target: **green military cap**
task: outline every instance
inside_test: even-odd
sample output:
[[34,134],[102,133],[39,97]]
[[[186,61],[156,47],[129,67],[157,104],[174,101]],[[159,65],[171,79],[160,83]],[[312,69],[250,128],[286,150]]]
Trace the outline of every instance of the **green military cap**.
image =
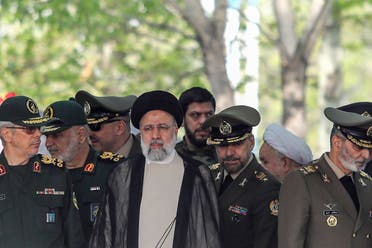
[[252,131],[252,127],[257,125],[260,121],[260,116],[259,112],[255,109],[251,107],[243,105],[238,105],[227,108],[223,110],[219,113],[211,117],[205,121],[202,128],[211,128],[210,136],[207,141],[207,144],[216,145],[226,145],[232,143],[241,141],[247,138]]
[[113,118],[128,115],[131,108],[133,104],[137,97],[133,95],[129,95],[124,97],[114,96],[95,96],[84,90],[81,90],[76,93],[75,98],[77,102],[83,106],[85,113],[87,117],[88,124],[95,124],[105,122]]
[[353,143],[361,147],[366,148],[372,148],[372,104],[371,102],[359,102],[337,107],[339,108],[327,107],[324,111],[324,113],[327,118],[334,123],[334,127],[341,131],[344,136]]
[[51,119],[49,123],[41,128],[41,132],[46,135],[60,132],[65,130],[73,126],[87,125],[87,120],[83,108],[80,104],[73,100],[66,100],[64,101],[58,101],[51,104],[45,109],[43,117]]
[[37,127],[41,126],[49,121],[47,118],[42,118],[40,115],[39,110],[35,102],[30,98],[26,96],[15,96],[5,100],[0,106],[0,121],[8,121],[13,123],[17,125],[28,127]]

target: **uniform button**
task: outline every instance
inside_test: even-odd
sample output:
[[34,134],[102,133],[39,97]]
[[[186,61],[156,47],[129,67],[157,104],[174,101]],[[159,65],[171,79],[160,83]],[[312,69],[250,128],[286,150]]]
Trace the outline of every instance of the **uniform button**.
[[370,234],[367,234],[366,237],[368,240],[370,238]]
[[354,239],[356,237],[356,233],[353,233],[352,236]]

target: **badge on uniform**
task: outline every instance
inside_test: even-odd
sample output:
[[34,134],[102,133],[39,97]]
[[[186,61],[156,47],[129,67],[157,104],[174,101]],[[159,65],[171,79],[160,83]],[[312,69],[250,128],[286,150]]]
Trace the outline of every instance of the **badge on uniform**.
[[333,227],[336,226],[338,221],[336,215],[339,215],[340,213],[340,211],[336,209],[334,209],[336,205],[337,204],[331,203],[327,204],[324,204],[325,207],[327,207],[327,209],[323,210],[323,214],[324,216],[328,216],[326,220],[326,222],[329,227]]
[[271,212],[269,213],[274,216],[278,216],[279,212],[279,201],[280,200],[276,199],[272,201],[271,201],[269,205],[269,208]]
[[90,206],[90,221],[93,223],[94,222],[98,212],[100,204],[98,203],[91,203]]
[[55,223],[55,212],[53,211],[49,211],[51,212],[47,212],[46,215],[46,223]]
[[6,194],[5,193],[1,193],[3,194],[0,194],[0,201],[3,200],[7,199],[6,198]]
[[33,165],[33,172],[40,173],[41,173],[41,167],[39,162],[37,161],[35,161]]
[[92,163],[88,163],[90,164],[86,164],[84,168],[84,172],[93,172],[95,165]]
[[241,215],[246,216],[247,214],[247,210],[248,212],[247,208],[241,207],[243,206],[235,205],[231,205],[230,207],[229,205],[228,211]]
[[243,178],[243,179],[238,185],[242,187],[246,186],[244,185],[249,181],[245,178]]
[[6,169],[4,165],[2,164],[0,164],[0,176],[4,175],[5,173],[6,175]]
[[90,186],[90,191],[100,191],[101,190],[100,186],[92,186],[91,188]]

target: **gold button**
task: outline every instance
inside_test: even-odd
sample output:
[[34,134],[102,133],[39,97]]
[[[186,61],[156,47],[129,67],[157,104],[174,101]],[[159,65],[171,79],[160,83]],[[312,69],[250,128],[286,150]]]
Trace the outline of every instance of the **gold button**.
[[356,233],[353,233],[352,236],[354,239],[356,237]]

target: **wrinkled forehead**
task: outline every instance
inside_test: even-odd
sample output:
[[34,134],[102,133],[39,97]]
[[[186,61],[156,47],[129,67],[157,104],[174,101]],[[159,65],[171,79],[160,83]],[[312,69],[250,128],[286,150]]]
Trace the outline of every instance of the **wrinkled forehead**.
[[175,118],[169,113],[165,111],[161,110],[153,110],[149,111],[143,115],[140,121],[140,126],[149,125],[166,124],[170,125],[174,123],[175,122]]

